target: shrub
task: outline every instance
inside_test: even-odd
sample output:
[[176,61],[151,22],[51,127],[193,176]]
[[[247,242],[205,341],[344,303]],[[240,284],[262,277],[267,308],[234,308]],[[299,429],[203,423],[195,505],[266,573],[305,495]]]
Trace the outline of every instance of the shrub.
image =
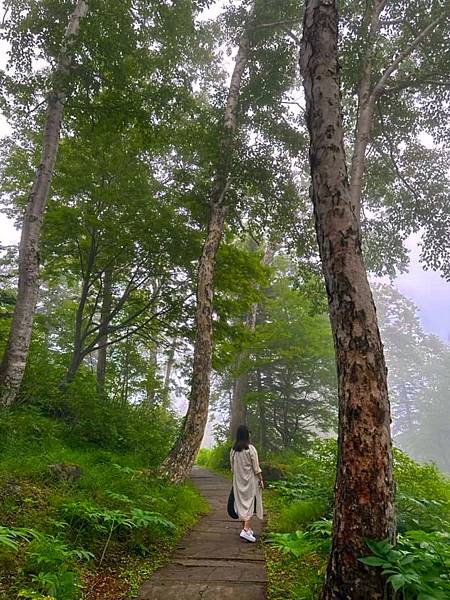
[[394,454],[395,467],[394,472],[397,489],[396,501],[397,523],[398,531],[402,533],[410,529],[421,529],[428,531],[444,530],[450,532],[450,480],[440,472],[435,465],[429,464],[420,465],[404,453],[395,449]]
[[225,442],[227,443],[220,444],[211,449],[200,449],[196,462],[200,465],[211,469],[223,472],[230,473],[230,459],[229,457],[231,449],[231,442]]
[[198,465],[207,467],[209,463],[212,451],[211,449],[203,448],[202,447],[199,451],[195,461]]
[[332,524],[331,520],[322,519],[313,523],[304,531],[298,530],[292,533],[275,533],[268,536],[267,542],[278,548],[284,553],[298,558],[307,553],[317,553],[326,554],[330,550],[331,544],[331,534]]
[[369,566],[382,569],[382,573],[387,576],[387,580],[394,591],[394,598],[399,592],[404,600],[445,600],[450,597],[450,574],[448,568],[450,564],[450,534],[442,532],[427,533],[423,531],[418,530],[406,532],[403,536],[398,536],[396,547],[392,546],[388,540],[380,541],[367,540],[367,544],[373,555],[361,558],[360,561]]
[[300,500],[293,502],[282,508],[278,520],[278,525],[277,529],[282,532],[291,532],[304,527],[310,523],[317,520],[325,515],[327,511],[327,502],[323,500],[318,499],[316,500]]
[[[91,408],[86,400],[84,409],[65,407],[56,418],[50,414],[56,408],[44,403],[39,407],[21,406],[0,413],[0,522],[10,526],[0,528],[0,597],[34,600],[78,600],[82,595],[80,588],[86,571],[97,569],[103,555],[112,571],[134,570],[131,576],[136,583],[144,571],[146,577],[159,564],[182,533],[196,522],[198,513],[206,511],[207,505],[190,484],[176,486],[152,476],[152,468],[171,443],[174,419],[159,409],[148,411],[140,407],[114,407],[104,419],[117,424],[113,428],[94,422],[88,426],[89,419],[100,419],[100,408],[95,397]],[[82,478],[73,483],[55,481],[49,474],[48,464],[61,462],[80,465]],[[80,546],[95,557],[97,565],[81,566],[78,554]],[[138,561],[142,555],[149,555],[144,569]],[[100,430],[99,445],[93,442]],[[123,559],[112,563],[111,556]],[[85,423],[88,431],[81,434]]]

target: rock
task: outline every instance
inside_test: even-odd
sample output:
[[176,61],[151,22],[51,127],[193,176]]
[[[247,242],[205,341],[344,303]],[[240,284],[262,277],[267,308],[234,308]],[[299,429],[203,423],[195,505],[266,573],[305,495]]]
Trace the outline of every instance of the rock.
[[285,479],[286,477],[282,470],[277,467],[270,465],[261,465],[262,473],[264,481],[280,481],[280,479]]
[[48,465],[50,471],[58,480],[73,483],[79,480],[81,476],[81,467],[77,465],[72,464],[60,463]]
[[0,497],[2,500],[8,498],[14,498],[14,499],[22,497],[22,488],[14,479],[10,479],[5,482],[0,490]]

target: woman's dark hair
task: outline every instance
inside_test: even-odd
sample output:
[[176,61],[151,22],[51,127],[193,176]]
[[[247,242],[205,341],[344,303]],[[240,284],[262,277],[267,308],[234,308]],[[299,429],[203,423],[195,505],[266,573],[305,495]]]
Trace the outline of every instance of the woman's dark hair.
[[245,425],[240,425],[237,430],[236,436],[236,440],[233,446],[233,449],[238,452],[242,451],[244,449],[248,449],[250,442],[250,433],[248,429]]

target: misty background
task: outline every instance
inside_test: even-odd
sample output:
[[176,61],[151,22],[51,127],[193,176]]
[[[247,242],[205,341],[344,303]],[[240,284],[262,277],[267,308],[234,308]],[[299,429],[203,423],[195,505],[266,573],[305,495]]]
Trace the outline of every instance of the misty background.
[[[420,262],[421,238],[420,233],[409,237],[406,243],[409,254],[408,269],[391,281],[386,278],[372,278],[389,372],[390,393],[393,406],[393,432],[396,445],[406,450],[419,461],[436,461],[442,469],[450,473],[450,454],[445,448],[448,444],[448,425],[450,410],[450,284],[445,280],[439,271],[425,270]],[[4,213],[4,206],[0,215],[0,237],[1,251],[18,244],[20,232],[15,225]],[[203,445],[210,446],[214,443],[213,431],[214,425],[220,418],[220,412],[212,410]],[[188,404],[183,396],[172,392],[172,403],[181,414]],[[0,140],[10,135],[10,129],[4,117],[0,114]],[[6,68],[8,49],[3,42],[0,47],[0,69]],[[205,18],[217,16],[222,4],[221,0],[205,12]],[[432,141],[424,137],[423,145],[432,145]],[[227,63],[232,64],[232,57],[227,57]],[[4,3],[0,2],[0,13]],[[425,420],[430,421],[423,427]]]

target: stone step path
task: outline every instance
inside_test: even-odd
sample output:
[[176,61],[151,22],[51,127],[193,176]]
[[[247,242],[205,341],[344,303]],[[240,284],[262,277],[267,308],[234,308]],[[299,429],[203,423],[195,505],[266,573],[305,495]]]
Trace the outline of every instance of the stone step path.
[[[261,541],[254,544],[239,539],[241,524],[229,518],[226,511],[226,503],[231,485],[230,481],[204,468],[194,466],[191,479],[211,506],[211,511],[197,523],[194,527],[179,543],[169,563],[157,571],[152,578],[141,587],[137,600],[266,600],[266,572],[264,556]],[[261,533],[261,523],[255,518],[253,527],[257,536]]]

